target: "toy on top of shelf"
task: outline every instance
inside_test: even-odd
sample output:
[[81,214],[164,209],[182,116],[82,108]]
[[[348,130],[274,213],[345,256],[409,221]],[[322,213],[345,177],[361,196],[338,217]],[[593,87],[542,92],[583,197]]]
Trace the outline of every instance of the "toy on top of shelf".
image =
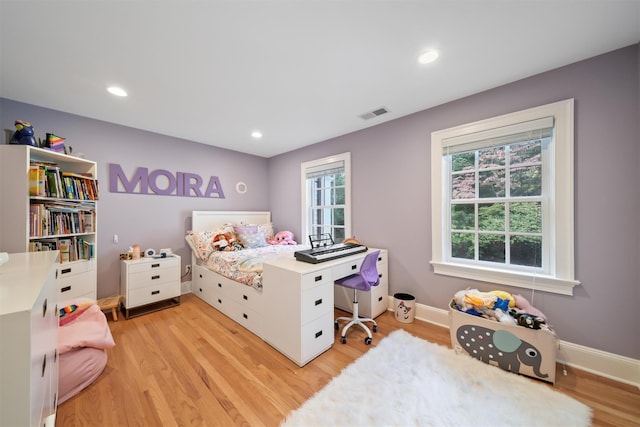
[[38,147],[38,144],[34,136],[34,132],[33,127],[29,122],[21,120],[15,120],[14,124],[16,128],[16,130],[10,140],[9,144],[28,145]]

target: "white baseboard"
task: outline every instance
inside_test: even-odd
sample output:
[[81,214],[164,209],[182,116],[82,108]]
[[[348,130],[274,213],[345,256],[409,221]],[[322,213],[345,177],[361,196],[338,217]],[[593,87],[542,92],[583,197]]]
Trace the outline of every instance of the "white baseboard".
[[192,292],[191,285],[192,287],[192,282],[190,281],[184,281],[186,282],[181,282],[181,295],[187,294]]
[[[594,374],[640,388],[640,360],[627,357],[559,340],[559,349],[557,355],[557,363],[565,364]],[[449,329],[449,322],[448,311],[438,308],[416,303],[415,308],[415,319],[428,322]],[[389,296],[389,302],[388,306],[393,311],[393,296]]]

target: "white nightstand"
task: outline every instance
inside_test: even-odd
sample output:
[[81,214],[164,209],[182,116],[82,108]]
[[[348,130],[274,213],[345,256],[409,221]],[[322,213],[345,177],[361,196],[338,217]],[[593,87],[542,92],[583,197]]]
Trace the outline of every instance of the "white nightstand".
[[142,258],[138,260],[121,260],[120,292],[122,296],[122,304],[124,309],[125,317],[128,318],[171,307],[179,304],[181,291],[180,276],[180,257],[175,255],[164,258]]

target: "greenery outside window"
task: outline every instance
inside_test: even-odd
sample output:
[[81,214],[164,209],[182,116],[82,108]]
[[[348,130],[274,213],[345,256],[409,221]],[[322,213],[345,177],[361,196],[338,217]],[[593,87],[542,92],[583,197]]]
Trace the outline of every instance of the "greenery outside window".
[[309,235],[330,234],[336,243],[342,242],[351,233],[350,208],[350,152],[302,163],[301,167],[302,195],[302,229],[306,239]]
[[433,264],[435,273],[570,295],[573,287],[579,283],[574,279],[573,238],[573,99],[432,133],[432,190]]

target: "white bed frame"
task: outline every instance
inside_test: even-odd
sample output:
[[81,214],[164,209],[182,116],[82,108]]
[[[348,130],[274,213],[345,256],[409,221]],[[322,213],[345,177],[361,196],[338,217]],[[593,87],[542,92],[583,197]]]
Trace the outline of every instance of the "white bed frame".
[[[210,305],[252,332],[300,366],[304,365],[331,347],[334,342],[334,278],[341,277],[358,270],[365,253],[317,264],[311,264],[297,261],[292,257],[263,263],[262,291],[222,276],[199,264],[192,253],[192,292]],[[263,224],[271,221],[270,212],[192,211],[192,228],[193,232],[212,230],[229,223]],[[386,285],[386,251],[382,253],[378,267],[383,274],[383,279]],[[382,302],[381,311],[386,310],[386,299],[379,298]],[[386,292],[386,286],[381,291]]]

